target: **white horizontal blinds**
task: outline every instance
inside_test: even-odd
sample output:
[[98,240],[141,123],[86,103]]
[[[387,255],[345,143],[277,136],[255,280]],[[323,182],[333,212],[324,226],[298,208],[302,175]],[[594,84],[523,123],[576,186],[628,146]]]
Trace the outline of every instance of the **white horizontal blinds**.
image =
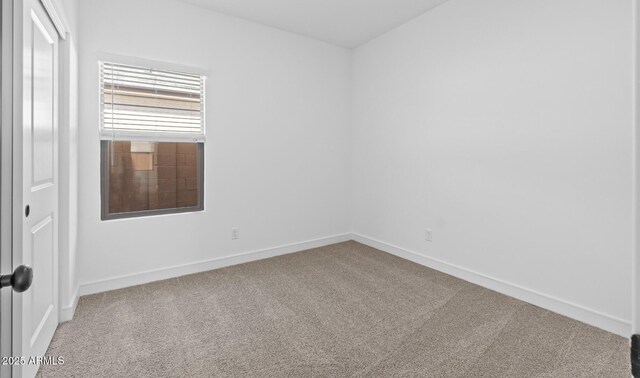
[[173,72],[113,63],[100,62],[101,111],[101,138],[112,140],[156,140],[179,141],[204,141],[204,77],[192,74]]

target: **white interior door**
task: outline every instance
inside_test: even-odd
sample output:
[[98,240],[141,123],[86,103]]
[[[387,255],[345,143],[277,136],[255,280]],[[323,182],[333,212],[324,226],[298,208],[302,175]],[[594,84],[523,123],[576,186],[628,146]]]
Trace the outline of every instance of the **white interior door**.
[[[27,357],[44,356],[58,323],[58,120],[58,34],[39,0],[24,0],[16,2],[15,14],[17,22],[21,16],[22,27],[17,26],[15,42],[21,43],[21,61],[16,60],[16,74],[14,92],[22,101],[16,101],[19,108],[13,113],[21,115],[21,119],[16,118],[14,137],[14,266],[27,265],[33,267],[33,284],[27,292],[13,295],[13,355]],[[38,364],[28,363],[15,365],[13,371],[15,377],[34,377],[38,369]]]

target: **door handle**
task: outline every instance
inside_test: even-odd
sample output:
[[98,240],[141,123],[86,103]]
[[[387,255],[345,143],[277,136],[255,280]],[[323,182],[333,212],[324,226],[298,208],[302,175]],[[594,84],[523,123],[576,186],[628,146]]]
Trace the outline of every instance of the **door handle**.
[[21,293],[29,289],[32,283],[33,279],[33,270],[30,266],[21,265],[14,270],[13,274],[5,275],[0,275],[0,288],[11,286],[16,293]]

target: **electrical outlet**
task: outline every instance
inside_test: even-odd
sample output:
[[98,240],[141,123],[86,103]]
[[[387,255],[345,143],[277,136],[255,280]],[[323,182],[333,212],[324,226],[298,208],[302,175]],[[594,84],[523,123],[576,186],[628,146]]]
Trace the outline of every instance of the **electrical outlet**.
[[432,231],[431,229],[426,229],[425,232],[425,240],[429,242],[432,242],[433,238]]
[[231,235],[232,240],[238,240],[240,237],[239,228],[232,228]]

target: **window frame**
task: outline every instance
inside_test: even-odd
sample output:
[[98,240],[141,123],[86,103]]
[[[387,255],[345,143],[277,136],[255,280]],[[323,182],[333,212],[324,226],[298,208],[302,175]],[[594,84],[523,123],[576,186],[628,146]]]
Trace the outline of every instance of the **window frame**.
[[[100,140],[101,157],[100,161],[101,189],[101,220],[105,221],[109,220],[133,218],[172,214],[188,213],[204,211],[204,142],[190,142],[197,144],[197,164],[198,186],[198,204],[195,206],[145,210],[125,212],[113,213],[109,213],[109,192],[110,188],[109,159],[109,144],[110,140]],[[157,143],[163,143],[163,141],[154,141]]]
[[[142,218],[152,216],[201,212],[205,211],[205,167],[206,119],[206,90],[209,73],[208,69],[187,66],[126,56],[103,53],[97,53],[98,79],[98,104],[99,110],[98,131],[100,146],[100,179],[101,221],[136,218]],[[129,135],[125,132],[114,138],[105,139],[102,135],[103,102],[101,97],[103,92],[100,68],[100,62],[107,62],[126,65],[192,74],[201,76],[203,80],[201,108],[202,106],[202,129],[203,133],[201,137],[190,140],[186,138],[176,138],[172,135],[159,133],[155,135],[143,136],[139,134]],[[109,150],[108,145],[110,141],[144,141],[156,143],[197,143],[198,204],[196,206],[180,207],[113,213],[109,212],[110,177],[109,166]]]

